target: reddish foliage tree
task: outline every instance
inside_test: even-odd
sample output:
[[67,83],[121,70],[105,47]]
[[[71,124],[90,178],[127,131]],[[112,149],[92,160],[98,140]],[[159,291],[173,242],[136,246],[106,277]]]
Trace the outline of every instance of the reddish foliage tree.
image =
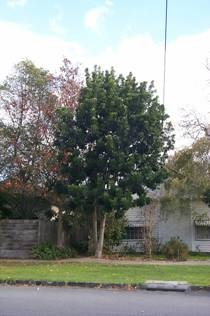
[[5,123],[0,127],[1,140],[0,144],[1,148],[1,157],[0,170],[2,179],[9,179],[12,186],[17,190],[25,192],[33,192],[33,194],[46,195],[49,189],[47,184],[50,178],[57,177],[59,170],[54,143],[54,134],[56,127],[56,113],[58,108],[64,107],[71,111],[75,111],[78,104],[78,100],[81,83],[77,67],[74,67],[68,59],[64,59],[63,64],[58,75],[53,75],[48,71],[37,67],[29,60],[22,61],[15,66],[15,70],[12,76],[7,77],[0,89],[0,104],[1,108],[5,114]]

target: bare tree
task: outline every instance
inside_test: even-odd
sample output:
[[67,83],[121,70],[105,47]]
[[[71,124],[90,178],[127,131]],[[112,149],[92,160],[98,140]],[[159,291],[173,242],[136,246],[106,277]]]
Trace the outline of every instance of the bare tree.
[[153,232],[157,219],[157,211],[158,201],[155,199],[151,201],[150,204],[146,205],[143,209],[144,225],[144,244],[145,254],[150,258],[151,258],[154,246],[154,241]]
[[188,111],[190,112],[185,112],[183,119],[180,123],[180,128],[181,126],[184,130],[184,136],[188,136],[194,140],[196,140],[201,137],[204,136],[210,138],[210,125],[206,119],[207,118],[202,117],[202,115],[193,110]]

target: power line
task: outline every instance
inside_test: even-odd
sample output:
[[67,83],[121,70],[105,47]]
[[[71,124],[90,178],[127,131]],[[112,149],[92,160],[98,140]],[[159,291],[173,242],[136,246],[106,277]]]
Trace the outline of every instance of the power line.
[[167,28],[168,12],[168,0],[166,0],[165,5],[165,34],[164,51],[164,59],[163,76],[163,104],[165,104],[165,92],[166,76],[166,65],[167,49]]

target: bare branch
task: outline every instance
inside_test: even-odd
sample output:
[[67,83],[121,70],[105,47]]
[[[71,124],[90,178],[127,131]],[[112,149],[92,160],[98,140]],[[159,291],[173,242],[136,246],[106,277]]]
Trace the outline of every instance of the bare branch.
[[183,120],[179,123],[180,127],[184,129],[184,136],[188,136],[194,140],[196,140],[202,136],[205,136],[210,137],[210,127],[208,123],[204,121],[206,120],[205,119],[201,117],[201,115],[197,113],[193,110],[188,111],[190,112],[185,113],[184,117],[183,115]]

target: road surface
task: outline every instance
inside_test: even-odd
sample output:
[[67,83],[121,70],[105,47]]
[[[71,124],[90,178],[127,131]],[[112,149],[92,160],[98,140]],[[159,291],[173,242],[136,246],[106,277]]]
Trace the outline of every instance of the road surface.
[[55,316],[130,316],[210,316],[210,293],[204,292],[183,293],[171,292],[150,292],[141,290],[135,291],[121,291],[97,289],[73,288],[39,287],[22,287],[0,286],[0,316]]

